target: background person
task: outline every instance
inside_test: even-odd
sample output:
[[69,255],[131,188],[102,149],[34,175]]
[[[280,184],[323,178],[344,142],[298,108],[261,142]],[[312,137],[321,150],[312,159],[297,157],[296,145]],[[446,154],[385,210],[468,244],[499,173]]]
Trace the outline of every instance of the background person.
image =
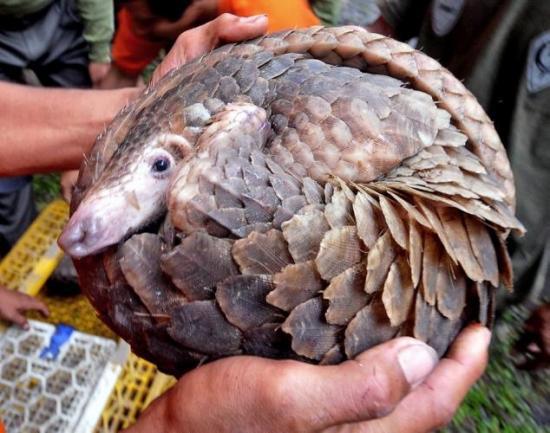
[[144,69],[156,59],[163,48],[169,47],[180,33],[210,20],[225,12],[244,17],[265,14],[268,18],[268,33],[287,29],[307,27],[321,24],[321,17],[329,24],[335,24],[338,19],[340,0],[316,0],[311,3],[306,0],[181,0],[177,1],[163,0],[126,0],[118,3],[121,7],[117,15],[118,25],[113,44],[113,66],[103,84],[104,88],[112,88],[135,85]]
[[[29,83],[29,70],[33,73],[33,80],[37,78],[40,85],[50,87],[90,87],[93,82],[98,82],[107,72],[110,60],[110,44],[114,27],[112,1],[95,0],[11,0],[0,3],[0,80],[21,83]],[[0,177],[0,257],[6,254],[21,235],[28,227],[36,215],[30,176]],[[30,147],[37,136],[28,137]]]
[[[508,243],[514,271],[514,292],[500,298],[500,310],[511,303],[519,303],[531,311],[544,304],[527,324],[528,339],[526,335],[521,341],[532,341],[537,349],[536,362],[524,365],[548,365],[550,361],[550,262],[550,164],[550,2],[523,0],[378,0],[382,16],[371,29],[405,40],[418,36],[418,46],[429,55],[437,59],[465,84],[472,92],[492,119],[508,153],[516,183],[517,215],[528,231],[522,238],[512,234]],[[540,323],[537,334],[528,324],[533,322]],[[521,344],[525,351],[530,344]]]

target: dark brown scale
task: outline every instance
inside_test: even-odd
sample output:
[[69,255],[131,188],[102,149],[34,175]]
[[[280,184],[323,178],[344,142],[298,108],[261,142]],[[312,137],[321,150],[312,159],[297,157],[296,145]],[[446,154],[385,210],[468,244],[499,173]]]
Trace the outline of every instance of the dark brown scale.
[[298,354],[307,358],[319,361],[337,342],[337,334],[341,328],[337,326],[327,324],[323,316],[323,307],[321,298],[315,297],[295,307],[282,326],[283,330],[292,336],[292,349]]
[[337,344],[327,351],[323,357],[319,362],[319,364],[324,365],[328,365],[337,364],[347,359],[346,358],[340,345],[341,344]]
[[309,299],[321,291],[324,285],[313,261],[308,261],[302,263],[292,264],[287,266],[278,273],[274,275],[273,281],[275,288],[268,294],[266,298],[269,303],[285,311],[290,311],[299,304]]
[[168,330],[169,335],[180,344],[189,348],[195,351],[200,351],[213,356],[224,356],[236,354],[240,352],[242,333],[227,321],[214,300],[208,301],[197,301],[180,306],[172,312],[172,320]]
[[281,320],[285,317],[278,310],[266,302],[266,297],[274,288],[271,278],[265,276],[255,275],[239,275],[227,279],[217,285],[216,296],[216,300],[228,321],[243,331],[258,327],[266,323]]
[[331,280],[339,274],[360,261],[361,259],[361,245],[356,232],[356,228],[352,226],[344,226],[344,227],[328,231],[321,242],[319,252],[315,260],[316,265],[321,277],[327,281]]
[[154,216],[149,216],[142,226],[158,225],[158,233],[145,233],[133,227],[105,251],[76,261],[83,288],[103,320],[141,355],[156,363],[162,370],[179,375],[196,366],[224,356],[244,354],[328,364],[339,363],[395,336],[410,335],[429,343],[443,356],[461,328],[471,322],[492,323],[496,285],[512,285],[512,269],[504,241],[510,230],[523,231],[515,216],[513,179],[505,153],[492,124],[472,95],[437,62],[399,42],[355,28],[313,28],[288,32],[221,48],[172,72],[122,111],[98,140],[84,163],[71,207],[73,212],[94,198],[108,198],[137,189],[135,164],[163,133],[185,139],[186,147]]
[[238,274],[238,269],[231,256],[232,243],[228,241],[212,237],[204,233],[197,233],[185,238],[179,246],[161,258],[161,266],[164,272],[171,278],[174,283],[190,301],[213,298],[215,285],[226,278]]
[[160,266],[161,242],[157,235],[146,233],[131,237],[119,250],[119,258],[122,272],[127,282],[134,290],[153,317],[158,321],[168,321],[173,308],[187,303],[187,299],[178,295],[177,290],[163,273]]
[[328,287],[324,290],[323,295],[324,299],[328,300],[329,304],[325,314],[325,317],[328,323],[336,325],[347,325],[357,312],[365,306],[368,300],[368,296],[364,290],[364,284],[366,273],[366,264],[359,264],[348,269],[332,279]]
[[431,327],[430,314],[433,307],[428,304],[424,299],[422,292],[418,291],[416,295],[414,317],[414,321],[413,336],[418,339],[426,343],[430,337],[431,333]]
[[246,274],[274,274],[278,272],[286,266],[292,263],[292,259],[288,251],[288,247],[281,232],[276,230],[271,230],[264,234],[256,232],[252,232],[247,238],[238,240],[234,244],[232,251],[233,257],[239,266],[241,273]]
[[382,300],[387,314],[390,320],[392,326],[397,327],[403,324],[409,316],[414,297],[414,291],[410,271],[405,255],[399,255],[391,265],[382,291]]
[[243,352],[250,355],[274,358],[299,358],[291,348],[291,339],[289,335],[282,331],[280,323],[267,323],[257,327],[252,328],[244,332],[242,346]]
[[345,335],[345,352],[348,358],[352,358],[363,351],[392,338],[397,334],[398,328],[392,327],[380,297],[374,297],[369,304],[358,312],[346,328]]

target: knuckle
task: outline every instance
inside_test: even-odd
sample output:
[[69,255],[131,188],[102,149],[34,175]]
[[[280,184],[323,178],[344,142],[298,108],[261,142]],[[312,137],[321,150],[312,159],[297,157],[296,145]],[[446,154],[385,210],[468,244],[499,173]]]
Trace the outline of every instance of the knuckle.
[[453,418],[458,407],[458,403],[444,399],[433,402],[433,406],[434,423],[436,428],[444,427],[451,422]]
[[368,403],[369,411],[369,415],[376,418],[384,416],[390,413],[394,408],[396,396],[393,390],[394,387],[390,378],[387,372],[380,370],[374,370],[368,382],[366,391],[363,399],[368,400],[363,403]]
[[222,13],[224,14],[219,15],[217,19],[218,23],[222,26],[234,21],[235,20],[235,16],[231,14],[227,13]]
[[265,379],[265,385],[261,397],[262,405],[274,425],[278,425],[285,431],[306,431],[304,424],[304,419],[308,416],[298,409],[300,394],[300,373],[293,367],[288,369],[283,360],[282,364],[274,368],[269,377]]

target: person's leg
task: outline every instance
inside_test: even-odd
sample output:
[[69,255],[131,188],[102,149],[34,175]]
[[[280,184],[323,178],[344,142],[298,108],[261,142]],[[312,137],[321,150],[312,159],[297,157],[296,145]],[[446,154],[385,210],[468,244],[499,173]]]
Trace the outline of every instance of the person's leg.
[[34,69],[43,86],[55,87],[74,87],[83,88],[92,87],[88,69],[88,57],[89,47],[83,36],[83,27],[81,19],[76,12],[74,2],[67,0],[56,0],[50,12],[44,18],[36,28],[36,31],[42,34],[50,34],[51,36],[48,42],[48,48],[38,60]]
[[[36,215],[36,210],[32,196],[32,187],[31,178],[27,176],[18,176],[16,177],[0,177],[0,257],[4,256],[28,227]],[[13,82],[22,83],[23,68],[26,64],[24,45],[18,34],[2,28],[0,32],[0,80]]]
[[[51,34],[47,45],[48,49],[43,52],[33,68],[42,85],[49,87],[80,88],[88,88],[92,86],[88,68],[88,45],[83,36],[83,25],[75,10],[74,1],[64,0],[56,0],[49,13],[34,30],[40,34]],[[65,257],[45,284],[49,287],[54,288],[58,294],[70,295],[79,291],[78,279],[72,261]]]
[[36,216],[36,209],[33,198],[32,186],[32,182],[27,180],[21,188],[15,191],[6,193],[0,193],[0,256],[3,257],[11,248],[30,225]]

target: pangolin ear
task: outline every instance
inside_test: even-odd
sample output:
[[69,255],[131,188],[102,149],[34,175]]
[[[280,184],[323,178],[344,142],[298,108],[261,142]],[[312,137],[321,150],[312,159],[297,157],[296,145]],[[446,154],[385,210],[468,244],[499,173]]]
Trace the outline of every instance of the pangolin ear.
[[234,141],[243,141],[248,137],[262,149],[272,134],[271,127],[268,120],[267,112],[262,108],[254,104],[247,102],[234,102],[226,105],[223,109],[212,116],[212,121],[206,128],[196,143],[196,147],[199,148],[204,145],[209,145],[214,142],[223,147],[229,145]]
[[158,137],[158,141],[160,145],[172,154],[178,160],[183,158],[190,153],[193,147],[189,140],[183,136],[178,134],[168,133],[162,135]]

